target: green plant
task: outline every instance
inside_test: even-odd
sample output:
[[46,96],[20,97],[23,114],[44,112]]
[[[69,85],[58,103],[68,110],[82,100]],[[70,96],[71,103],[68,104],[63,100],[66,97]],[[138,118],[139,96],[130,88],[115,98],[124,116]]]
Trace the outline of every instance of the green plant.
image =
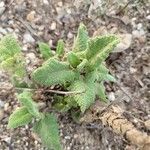
[[[40,136],[42,141],[44,145],[48,147],[49,149],[60,150],[61,148],[59,140],[58,127],[56,119],[53,113],[42,112],[37,103],[32,99],[38,90],[39,91],[45,86],[46,88],[45,93],[53,92],[54,102],[52,102],[52,106],[51,111],[56,110],[63,112],[70,110],[76,110],[79,112],[84,113],[94,102],[97,95],[100,100],[106,101],[107,99],[105,92],[104,81],[115,81],[115,78],[109,74],[109,70],[105,67],[105,60],[113,49],[118,43],[118,39],[115,35],[111,35],[103,36],[99,37],[89,38],[88,33],[85,26],[81,23],[78,30],[77,36],[74,41],[73,47],[71,52],[67,53],[64,49],[64,42],[59,39],[56,50],[56,53],[52,53],[50,47],[45,43],[39,43],[39,49],[45,62],[38,68],[32,72],[30,81],[26,71],[25,66],[20,47],[15,39],[10,35],[7,36],[1,39],[0,44],[0,54],[1,67],[8,72],[13,80],[14,87],[17,89],[22,89],[23,93],[19,93],[17,97],[21,105],[18,109],[13,112],[9,119],[8,126],[10,128],[15,128],[29,123],[33,124],[33,130]],[[49,88],[54,85],[54,90],[52,90]],[[59,90],[55,90],[55,89],[59,84]],[[25,80],[26,77],[29,80]],[[34,123],[31,121],[34,120]]]

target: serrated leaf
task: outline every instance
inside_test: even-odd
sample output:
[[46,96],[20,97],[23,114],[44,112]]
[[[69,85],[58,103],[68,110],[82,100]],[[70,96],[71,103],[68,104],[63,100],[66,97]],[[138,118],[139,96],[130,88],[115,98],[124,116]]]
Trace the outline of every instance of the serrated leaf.
[[40,115],[37,104],[32,100],[32,93],[27,91],[24,91],[24,92],[18,95],[17,97],[23,106],[25,106],[30,114],[38,118],[40,117]]
[[117,37],[113,35],[106,36],[106,35],[104,36],[92,38],[93,39],[89,40],[88,44],[87,53],[86,55],[87,59],[91,61],[91,65],[97,66],[96,67],[108,57],[110,53],[118,43],[119,42]]
[[49,45],[45,43],[41,42],[38,43],[40,52],[41,53],[43,58],[47,60],[49,58],[53,56],[52,52]]
[[33,130],[38,134],[41,139],[43,144],[49,149],[57,150],[61,150],[60,140],[59,137],[59,133],[58,126],[55,116],[51,114],[46,114],[43,119],[42,119],[34,125]]
[[8,127],[11,128],[17,128],[17,127],[25,125],[32,121],[32,117],[34,117],[29,113],[27,108],[25,107],[21,107],[17,109],[10,115],[8,123]]
[[116,79],[111,75],[107,73],[103,73],[97,72],[97,76],[98,76],[97,80],[100,81],[107,81],[116,82]]
[[68,61],[72,67],[76,68],[80,63],[80,60],[75,53],[71,52],[70,52],[67,57]]
[[81,111],[83,112],[88,108],[90,107],[88,106],[92,106],[91,105],[95,100],[95,89],[94,84],[93,82],[85,81],[87,82],[83,81],[79,80],[80,81],[75,81],[73,85],[72,84],[70,88],[72,92],[73,91],[80,91],[81,93],[73,95],[73,98],[77,103],[80,107]]
[[24,63],[22,56],[18,53],[19,54],[17,54],[12,57],[10,57],[2,61],[1,65],[2,69],[3,69],[9,72],[10,73],[15,75],[19,77],[24,77],[26,74]]
[[81,63],[77,66],[77,70],[80,72],[84,72],[86,67],[88,63],[88,60],[87,59],[83,59]]
[[96,88],[96,92],[98,96],[100,99],[100,100],[107,101],[107,97],[105,93],[105,85],[104,87],[103,82],[99,83],[95,83]]
[[15,38],[11,35],[7,35],[3,37],[0,42],[0,51],[1,55],[0,56],[1,60],[4,60],[10,57],[12,57],[16,54],[21,52],[21,49],[18,43]]
[[40,67],[33,72],[32,75],[32,79],[39,84],[47,86],[49,86],[57,84],[65,84],[63,83],[68,82],[73,81],[76,75],[76,73],[70,69],[68,64],[61,62],[57,61],[59,60],[53,59],[49,59],[47,62],[42,65],[42,67]]
[[63,40],[60,39],[57,44],[56,50],[56,54],[59,56],[62,56],[64,53],[64,44]]
[[88,35],[88,33],[86,27],[83,23],[80,23],[80,25],[78,29],[77,37],[75,38],[73,47],[73,51],[77,52],[81,51],[85,51],[87,47],[87,43],[89,38]]

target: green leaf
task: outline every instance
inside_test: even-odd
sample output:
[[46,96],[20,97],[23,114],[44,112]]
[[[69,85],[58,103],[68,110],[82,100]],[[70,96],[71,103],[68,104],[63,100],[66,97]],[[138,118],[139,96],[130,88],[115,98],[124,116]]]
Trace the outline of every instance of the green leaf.
[[8,127],[11,128],[17,128],[17,127],[25,125],[32,121],[32,115],[29,113],[27,108],[25,107],[21,107],[17,109],[13,112],[9,118]]
[[91,61],[91,65],[95,65],[97,66],[106,59],[109,55],[109,54],[114,48],[118,43],[119,42],[117,37],[113,35],[106,36],[105,34],[105,36],[97,37],[91,39],[88,43],[87,54],[86,53],[87,60],[90,60]]
[[40,67],[33,72],[32,75],[32,79],[39,84],[43,85],[48,86],[59,84],[64,84],[65,82],[69,82],[74,81],[74,79],[76,75],[76,73],[71,70],[70,69],[68,64],[61,62],[57,61],[59,60],[54,59],[50,59],[41,66],[43,67]]
[[80,60],[75,53],[71,52],[70,52],[67,57],[68,61],[72,67],[76,68],[80,63]]
[[84,81],[78,80],[80,81],[75,81],[73,85],[72,84],[70,88],[72,92],[73,91],[79,91],[82,93],[76,94],[72,96],[74,100],[75,100],[80,107],[81,111],[83,112],[88,108],[90,107],[93,102],[94,104],[95,98],[95,87],[93,82],[87,81],[86,82]]
[[88,62],[88,60],[87,59],[83,59],[81,63],[77,66],[77,70],[80,72],[84,72],[87,66]]
[[88,39],[89,39],[88,34],[86,27],[83,23],[80,23],[80,25],[78,29],[77,37],[75,38],[73,47],[73,51],[77,52],[80,51],[85,51],[87,47]]
[[15,38],[11,35],[7,35],[3,37],[0,42],[0,55],[1,53],[0,58],[0,60],[4,60],[8,58],[13,57],[16,53],[20,53],[21,51],[21,49],[18,43]]
[[12,57],[10,57],[2,61],[1,66],[1,68],[9,72],[10,73],[15,75],[19,77],[23,77],[27,74],[26,73],[24,62],[22,56],[18,53]]
[[57,44],[56,50],[56,54],[59,56],[62,56],[64,53],[64,44],[63,40],[60,39]]
[[116,82],[116,79],[111,75],[107,73],[102,72],[104,73],[97,72],[97,81],[107,81]]
[[107,97],[105,93],[105,85],[104,87],[103,82],[99,83],[95,83],[96,88],[96,92],[98,96],[100,99],[100,100],[107,101]]
[[43,58],[46,60],[53,56],[52,52],[48,44],[41,42],[38,43],[40,52],[41,53]]
[[105,79],[103,80],[114,82],[116,82],[116,78],[109,74],[106,74]]
[[24,91],[24,92],[20,94],[17,96],[22,105],[25,106],[30,114],[38,118],[40,117],[40,115],[37,104],[32,100],[32,93],[27,91]]
[[57,122],[55,116],[52,114],[46,114],[43,119],[42,119],[34,125],[33,130],[38,134],[42,141],[42,142],[48,149],[61,150],[60,140],[59,137],[59,131]]

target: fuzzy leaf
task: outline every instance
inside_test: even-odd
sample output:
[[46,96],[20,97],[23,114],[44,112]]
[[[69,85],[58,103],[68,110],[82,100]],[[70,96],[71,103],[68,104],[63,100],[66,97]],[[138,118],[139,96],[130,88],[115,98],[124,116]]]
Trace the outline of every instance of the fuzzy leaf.
[[89,39],[87,30],[84,24],[82,23],[80,23],[80,25],[78,29],[77,37],[75,38],[73,47],[73,51],[77,52],[80,51],[85,51],[87,47],[88,38]]
[[39,118],[40,116],[40,115],[37,104],[32,100],[32,93],[27,91],[24,91],[24,92],[18,95],[18,98],[22,105],[26,107],[29,113],[33,115],[34,116]]
[[17,109],[13,112],[9,118],[8,127],[11,128],[15,128],[20,126],[25,125],[32,121],[32,116],[28,111],[26,107],[21,107]]
[[51,57],[53,56],[53,55],[50,48],[48,44],[41,42],[38,43],[40,52],[41,53],[43,58],[46,60]]
[[109,54],[118,43],[119,42],[117,37],[113,35],[108,35],[110,36],[104,36],[92,38],[93,39],[89,40],[87,51],[87,52],[86,56],[88,60],[91,60],[91,64],[94,65],[96,64],[96,66],[98,65],[106,59],[109,55]]
[[56,50],[56,54],[58,54],[58,56],[62,56],[64,53],[64,44],[63,40],[60,39],[57,44]]
[[107,99],[107,97],[105,93],[105,85],[104,87],[103,82],[99,83],[96,83],[96,91],[98,92],[96,92],[98,96],[100,99],[101,100],[106,101]]
[[21,49],[18,43],[15,38],[11,35],[6,35],[8,36],[5,36],[1,39],[0,44],[0,55],[1,53],[0,58],[0,60],[4,60],[8,58],[12,57],[16,54],[21,52]]
[[73,73],[72,69],[71,71],[68,64],[61,62],[57,61],[59,60],[52,59],[50,59],[41,66],[43,67],[40,67],[33,72],[32,75],[33,80],[39,84],[47,86],[58,84],[65,84],[63,83],[68,82],[73,81],[76,75],[74,71]]
[[72,67],[76,68],[80,63],[80,59],[77,57],[75,53],[71,52],[70,52],[67,57],[68,61]]
[[17,54],[12,57],[10,57],[2,61],[1,65],[2,69],[3,69],[9,72],[10,73],[15,75],[19,77],[24,77],[26,74],[24,63],[22,56],[19,54]]
[[84,112],[95,100],[95,90],[94,83],[92,82],[84,81],[78,80],[80,81],[75,81],[73,85],[71,85],[70,89],[73,91],[79,91],[82,93],[74,95],[73,98],[77,103],[80,107],[81,111]]
[[87,59],[83,59],[81,63],[77,66],[77,70],[80,72],[84,72],[86,67],[88,63],[88,60]]
[[103,73],[97,72],[97,78],[98,76],[97,81],[107,81],[116,82],[116,79],[111,75],[107,73]]
[[61,150],[61,147],[59,137],[59,133],[58,126],[55,116],[51,114],[46,114],[43,119],[42,119],[34,125],[33,130],[38,134],[41,139],[43,144],[49,149],[57,150]]

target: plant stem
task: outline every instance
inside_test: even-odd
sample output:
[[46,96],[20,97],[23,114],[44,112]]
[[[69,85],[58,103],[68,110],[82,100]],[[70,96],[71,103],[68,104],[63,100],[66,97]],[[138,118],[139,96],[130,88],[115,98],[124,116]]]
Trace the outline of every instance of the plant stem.
[[[44,91],[52,93],[60,94],[61,95],[65,95],[78,94],[82,93],[84,92],[78,91],[60,91],[48,89],[35,89],[31,88],[33,89],[29,88],[19,88],[15,87],[16,90],[23,90],[36,91]],[[0,88],[0,89],[4,90],[2,89],[7,90],[7,88],[6,88]]]

